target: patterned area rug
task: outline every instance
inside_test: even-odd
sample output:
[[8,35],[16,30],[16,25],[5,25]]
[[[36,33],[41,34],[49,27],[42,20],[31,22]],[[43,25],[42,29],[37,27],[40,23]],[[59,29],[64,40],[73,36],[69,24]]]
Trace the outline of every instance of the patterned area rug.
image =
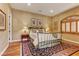
[[22,42],[23,46],[23,50],[22,53],[23,51],[23,56],[68,56],[78,51],[79,50],[79,46],[74,45],[66,43],[59,44],[55,46],[51,47],[44,48],[38,49],[34,48],[33,44],[29,41],[25,41],[27,42]]

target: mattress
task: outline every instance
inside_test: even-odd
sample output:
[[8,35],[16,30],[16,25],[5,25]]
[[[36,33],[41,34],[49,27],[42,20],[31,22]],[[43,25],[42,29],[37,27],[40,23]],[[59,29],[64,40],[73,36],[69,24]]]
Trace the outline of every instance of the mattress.
[[[38,48],[52,47],[50,46],[54,45],[53,41],[58,39],[58,37],[55,38],[52,34],[48,33],[42,33],[34,32],[30,32],[30,37],[33,39],[33,43],[36,48],[40,47]],[[57,43],[56,41],[55,45]]]

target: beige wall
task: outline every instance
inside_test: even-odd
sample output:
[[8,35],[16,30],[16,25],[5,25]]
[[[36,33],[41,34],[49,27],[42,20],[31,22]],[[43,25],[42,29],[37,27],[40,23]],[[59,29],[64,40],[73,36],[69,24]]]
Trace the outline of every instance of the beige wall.
[[48,27],[52,28],[50,27],[51,23],[51,18],[50,17],[37,14],[35,14],[27,12],[17,10],[13,9],[12,8],[13,21],[13,40],[20,40],[21,35],[22,31],[22,30],[24,27],[25,26],[29,26],[32,18],[42,19],[41,20],[42,22],[44,27],[46,27],[44,28]]
[[9,43],[8,40],[8,18],[10,17],[8,17],[11,13],[10,9],[8,4],[0,4],[0,9],[5,12],[6,16],[6,30],[4,31],[0,31],[0,55],[2,52],[8,44]]
[[[76,7],[70,10],[64,12],[53,17],[52,18],[52,24],[53,26],[52,25],[53,32],[60,32],[60,21],[64,19],[66,17],[73,15],[79,15],[79,6],[77,7]],[[79,35],[67,34],[63,34],[63,37],[64,39],[76,42],[79,42]],[[56,24],[57,22],[57,26]]]

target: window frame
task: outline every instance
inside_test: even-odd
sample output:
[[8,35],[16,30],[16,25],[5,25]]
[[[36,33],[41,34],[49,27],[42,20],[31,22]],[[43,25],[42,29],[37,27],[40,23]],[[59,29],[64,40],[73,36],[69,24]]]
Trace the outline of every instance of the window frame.
[[[79,19],[79,15],[71,15],[73,16],[69,16],[65,18],[62,20],[61,21],[61,27],[60,25],[61,29],[61,33],[65,33],[74,34],[79,34],[78,30],[79,30],[78,28],[79,24],[78,26]],[[74,22],[76,22],[76,31],[74,32],[70,31],[72,30],[71,25],[72,27],[71,23]],[[69,32],[66,31],[66,23],[69,22],[70,23],[70,27],[69,25],[70,29]],[[62,31],[62,23],[64,23],[65,25],[65,32]],[[72,17],[75,17],[73,21]],[[77,17],[77,18],[76,19],[76,17]]]

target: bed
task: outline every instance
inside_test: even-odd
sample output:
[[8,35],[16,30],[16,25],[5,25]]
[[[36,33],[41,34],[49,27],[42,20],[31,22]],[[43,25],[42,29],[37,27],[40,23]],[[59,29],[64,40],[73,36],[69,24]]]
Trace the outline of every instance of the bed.
[[30,29],[30,34],[29,34],[31,38],[32,40],[33,38],[33,43],[36,49],[37,48],[44,48],[53,46],[59,44],[61,40],[61,33],[48,33],[43,30],[45,29],[41,29],[41,32],[40,29],[32,29],[31,31]]

